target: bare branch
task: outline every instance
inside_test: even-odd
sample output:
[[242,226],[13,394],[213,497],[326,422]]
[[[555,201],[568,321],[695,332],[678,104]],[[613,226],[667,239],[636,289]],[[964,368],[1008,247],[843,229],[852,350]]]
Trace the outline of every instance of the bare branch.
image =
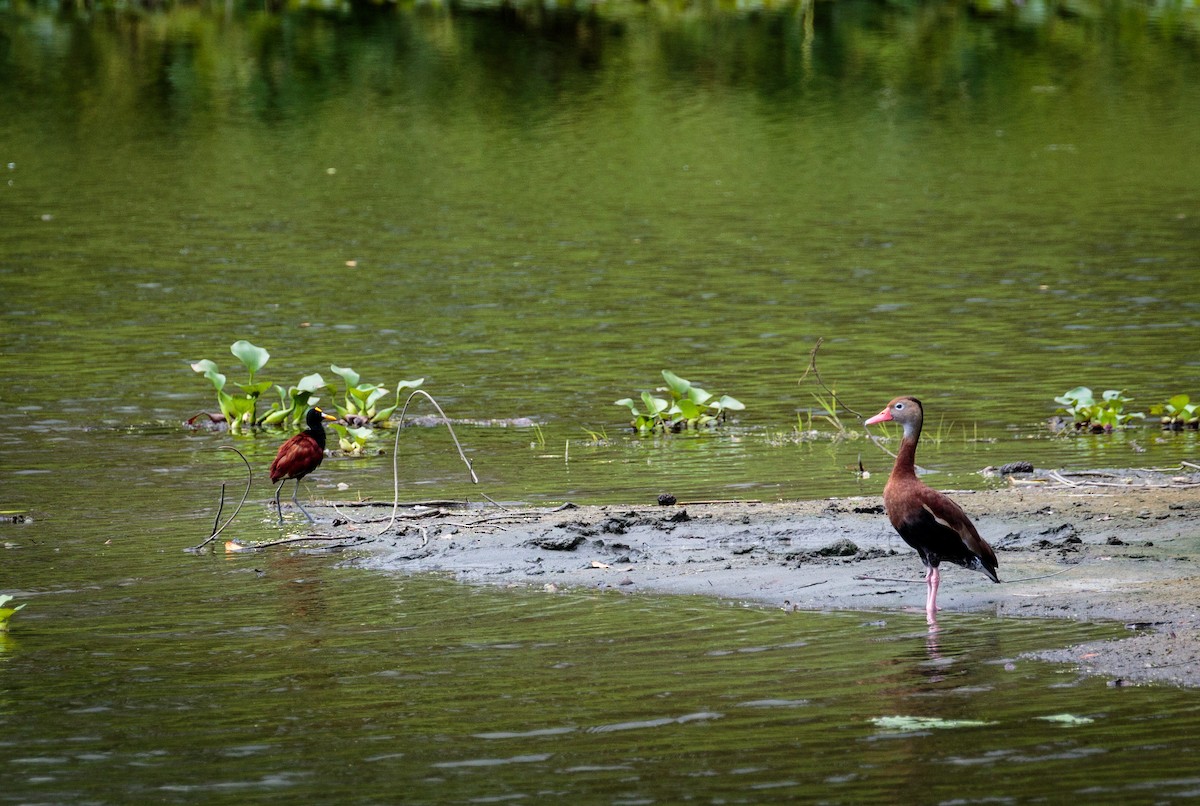
[[393,525],[397,516],[399,501],[398,454],[399,439],[408,407],[414,397],[419,394],[428,399],[441,416],[447,427],[461,459],[467,467],[473,482],[478,484],[479,480],[469,460],[466,456],[459,442],[449,419],[435,399],[425,391],[419,389],[413,391],[406,400],[397,425],[393,453],[393,470],[394,496],[392,510],[392,515],[385,527],[376,534],[381,535],[386,533]]
[[836,392],[823,381],[817,366],[817,354],[824,341],[824,337],[819,337],[816,343],[810,352],[810,359],[809,364],[804,373],[797,383],[801,383],[807,378],[810,373],[814,375],[819,385],[830,395],[835,409],[840,405],[844,409],[860,419],[864,416],[852,408],[840,402]]
[[252,483],[252,469],[246,457],[234,447],[222,445],[218,448],[232,451],[238,455],[246,466],[247,474],[247,483],[241,499],[233,513],[225,523],[218,528],[217,523],[223,510],[225,497],[225,483],[222,481],[220,503],[212,532],[208,538],[190,550],[198,551],[216,539],[236,517],[247,499]]

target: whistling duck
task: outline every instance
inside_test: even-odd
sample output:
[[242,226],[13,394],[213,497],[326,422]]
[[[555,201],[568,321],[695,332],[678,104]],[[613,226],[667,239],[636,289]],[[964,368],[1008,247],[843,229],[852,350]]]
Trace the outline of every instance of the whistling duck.
[[944,560],[985,574],[994,582],[1000,582],[996,572],[998,563],[993,549],[980,535],[962,508],[947,496],[929,487],[918,479],[915,469],[915,454],[923,423],[923,409],[920,401],[912,397],[899,397],[894,399],[878,414],[865,421],[866,426],[892,420],[903,427],[903,436],[893,469],[884,489],[885,509],[890,522],[906,543],[916,550],[926,568],[927,597],[926,610],[928,624],[936,626],[936,596],[940,580],[939,563]]
[[326,438],[323,421],[338,419],[334,416],[324,413],[320,408],[314,407],[306,413],[306,430],[292,437],[281,445],[269,470],[269,475],[272,483],[279,482],[274,497],[280,523],[283,521],[280,503],[280,492],[287,479],[296,479],[296,484],[293,493],[292,500],[309,521],[313,522],[311,515],[303,508],[297,497],[300,479],[317,469],[323,460]]

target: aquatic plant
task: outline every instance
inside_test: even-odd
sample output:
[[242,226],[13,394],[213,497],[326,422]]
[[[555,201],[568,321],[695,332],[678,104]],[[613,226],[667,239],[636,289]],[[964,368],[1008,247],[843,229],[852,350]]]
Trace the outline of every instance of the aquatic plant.
[[24,603],[13,608],[5,607],[5,605],[15,597],[9,595],[0,595],[0,632],[7,631],[9,619],[14,614],[25,607]]
[[276,383],[274,387],[280,398],[278,402],[272,405],[269,411],[261,420],[261,424],[266,426],[285,424],[297,427],[302,423],[307,410],[318,402],[320,398],[314,394],[326,385],[324,380],[320,374],[314,373],[302,378],[297,384],[286,389]]
[[1172,397],[1167,401],[1150,407],[1150,415],[1159,416],[1163,429],[1180,430],[1185,427],[1195,429],[1200,428],[1200,403],[1191,403],[1188,394],[1179,394]]
[[1056,413],[1069,415],[1073,418],[1076,429],[1097,432],[1110,432],[1116,428],[1123,427],[1131,420],[1144,418],[1144,412],[1124,412],[1124,406],[1133,400],[1124,395],[1124,390],[1105,390],[1100,400],[1096,400],[1091,389],[1087,387],[1079,386],[1053,399],[1062,406]]
[[[832,426],[840,433],[844,433],[846,429],[838,413],[837,398],[836,392],[831,389],[828,397],[816,392],[810,393],[823,412],[819,417],[827,422]],[[810,426],[811,424],[811,412],[810,414]]]
[[624,397],[613,404],[629,408],[633,417],[630,425],[641,434],[658,429],[680,431],[686,428],[697,428],[714,425],[725,420],[728,412],[744,410],[744,404],[729,395],[716,396],[667,370],[662,370],[662,375],[667,385],[654,391],[669,393],[670,399],[657,397],[648,392],[642,392],[640,399],[645,409],[640,408],[634,399]]
[[235,384],[243,390],[241,395],[233,395],[226,391],[227,377],[219,371],[218,365],[207,358],[191,364],[191,368],[209,380],[215,388],[220,410],[231,430],[237,432],[245,426],[257,424],[256,416],[257,400],[272,385],[268,382],[255,383],[254,376],[268,362],[270,355],[265,349],[257,347],[246,340],[238,340],[231,345],[230,352],[239,359],[248,372],[249,378],[247,384]]
[[[246,368],[248,375],[247,383],[234,383],[241,390],[240,394],[231,394],[228,379],[213,360],[206,359],[190,364],[192,369],[206,378],[213,384],[222,416],[232,432],[239,433],[250,427],[267,426],[300,426],[306,411],[320,400],[319,392],[325,390],[336,399],[334,403],[340,418],[348,425],[340,435],[344,449],[358,454],[369,437],[370,428],[384,424],[397,408],[397,403],[385,407],[380,401],[391,391],[383,384],[363,383],[360,375],[351,368],[331,365],[330,370],[344,381],[345,389],[338,403],[339,389],[333,384],[327,383],[319,373],[308,374],[289,387],[256,380],[256,375],[271,358],[268,351],[245,340],[238,340],[231,345],[230,351]],[[398,402],[402,390],[414,390],[423,383],[422,379],[402,380],[397,384],[395,394]],[[273,386],[278,397],[260,417],[259,411],[260,399]]]
[[[331,365],[330,370],[343,379],[346,388],[340,403],[335,400],[334,404],[340,416],[353,426],[361,427],[385,422],[397,408],[402,390],[414,390],[421,386],[425,378],[413,380],[401,380],[396,387],[396,402],[389,406],[379,407],[380,400],[390,391],[381,384],[361,383],[361,376],[351,368]],[[336,394],[334,385],[328,385],[329,390]]]

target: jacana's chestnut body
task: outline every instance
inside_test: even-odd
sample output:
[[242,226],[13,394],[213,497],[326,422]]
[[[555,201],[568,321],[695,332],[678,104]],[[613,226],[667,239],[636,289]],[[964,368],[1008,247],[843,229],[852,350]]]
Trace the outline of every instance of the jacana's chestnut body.
[[910,397],[898,397],[890,402],[880,413],[866,421],[866,425],[895,420],[903,429],[903,436],[894,466],[884,489],[884,504],[890,522],[905,542],[917,551],[926,569],[927,592],[926,611],[929,624],[936,625],[936,596],[940,578],[939,565],[944,560],[985,574],[994,582],[1000,582],[996,572],[998,561],[992,548],[980,535],[961,507],[946,495],[928,487],[916,475],[915,454],[923,423],[923,407],[918,399]]
[[274,498],[280,522],[282,518],[279,496],[283,485],[288,479],[296,479],[292,500],[311,523],[312,518],[297,499],[299,480],[318,468],[324,457],[326,438],[323,421],[337,419],[315,407],[306,412],[306,430],[290,438],[280,447],[274,460],[269,469],[269,475],[272,483],[279,482]]

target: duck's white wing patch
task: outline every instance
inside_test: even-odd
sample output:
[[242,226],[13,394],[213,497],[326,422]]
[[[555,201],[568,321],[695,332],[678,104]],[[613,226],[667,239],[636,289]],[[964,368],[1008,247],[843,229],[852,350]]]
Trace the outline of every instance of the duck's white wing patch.
[[939,516],[926,504],[922,503],[922,508],[932,516],[937,523],[953,531],[957,531],[950,523],[943,518]]

